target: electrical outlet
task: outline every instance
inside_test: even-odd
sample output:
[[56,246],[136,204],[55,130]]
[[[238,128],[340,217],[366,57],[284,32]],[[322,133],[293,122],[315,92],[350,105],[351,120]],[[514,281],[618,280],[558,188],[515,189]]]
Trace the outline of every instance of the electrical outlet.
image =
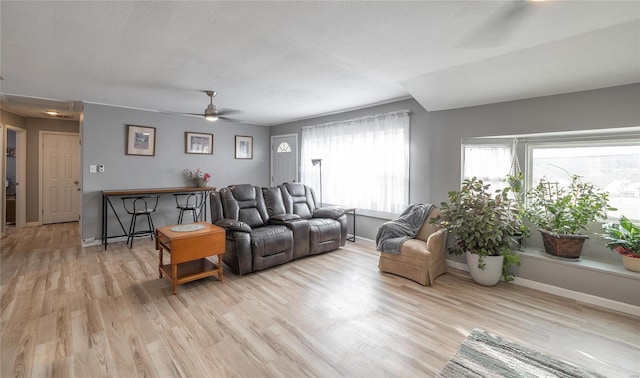
[[90,165],[90,173],[97,173],[97,166],[95,165]]
[[105,169],[104,165],[102,164],[101,163],[98,167],[98,171],[101,173],[103,173]]

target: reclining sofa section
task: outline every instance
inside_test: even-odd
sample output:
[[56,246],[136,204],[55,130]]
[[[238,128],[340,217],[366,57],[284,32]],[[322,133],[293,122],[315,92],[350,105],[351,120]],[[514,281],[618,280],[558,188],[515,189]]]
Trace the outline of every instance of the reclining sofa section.
[[265,269],[307,256],[337,249],[346,244],[347,220],[344,209],[339,207],[329,207],[317,208],[313,189],[301,183],[285,184],[276,187],[262,188],[247,184],[230,186],[211,193],[210,202],[212,223],[226,229],[226,250],[222,260],[236,274],[245,274]]

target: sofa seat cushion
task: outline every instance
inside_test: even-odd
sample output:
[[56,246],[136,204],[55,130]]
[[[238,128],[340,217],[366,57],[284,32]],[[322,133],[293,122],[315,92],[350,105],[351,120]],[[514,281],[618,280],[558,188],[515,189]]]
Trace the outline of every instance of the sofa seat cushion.
[[394,260],[415,266],[424,267],[430,266],[430,261],[433,259],[432,252],[427,249],[427,243],[417,239],[408,239],[403,243],[399,254],[391,256]]
[[309,219],[310,236],[309,234],[310,250],[310,254],[320,253],[334,250],[340,247],[341,237],[341,230],[340,223],[332,219],[318,218]]
[[266,256],[285,251],[292,248],[293,240],[292,232],[285,226],[281,225],[273,225],[251,229],[251,242],[253,255]]

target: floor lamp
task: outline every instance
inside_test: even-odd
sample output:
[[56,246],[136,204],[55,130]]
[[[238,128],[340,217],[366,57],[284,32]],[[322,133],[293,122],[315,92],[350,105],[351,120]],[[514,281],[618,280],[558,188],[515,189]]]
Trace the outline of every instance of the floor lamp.
[[320,207],[324,206],[323,205],[322,196],[322,159],[312,159],[311,161],[313,166],[319,165],[320,179]]

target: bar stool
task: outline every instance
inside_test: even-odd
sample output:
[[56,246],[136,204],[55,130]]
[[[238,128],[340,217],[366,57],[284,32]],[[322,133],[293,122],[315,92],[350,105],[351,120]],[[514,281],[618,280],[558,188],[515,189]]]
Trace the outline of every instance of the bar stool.
[[192,213],[194,222],[198,222],[197,221],[199,217],[198,210],[200,210],[202,206],[203,192],[197,192],[193,193],[175,193],[174,196],[176,201],[177,209],[179,209],[179,215],[178,219],[177,224],[182,224],[183,220],[184,212],[189,211]]
[[[121,197],[125,211],[132,216],[128,234],[127,235],[127,243],[130,249],[132,248],[133,240],[134,237],[149,236],[153,239],[154,231],[154,226],[151,214],[156,211],[159,196],[130,196],[126,197]],[[146,216],[149,229],[136,231],[136,221],[138,216]]]

